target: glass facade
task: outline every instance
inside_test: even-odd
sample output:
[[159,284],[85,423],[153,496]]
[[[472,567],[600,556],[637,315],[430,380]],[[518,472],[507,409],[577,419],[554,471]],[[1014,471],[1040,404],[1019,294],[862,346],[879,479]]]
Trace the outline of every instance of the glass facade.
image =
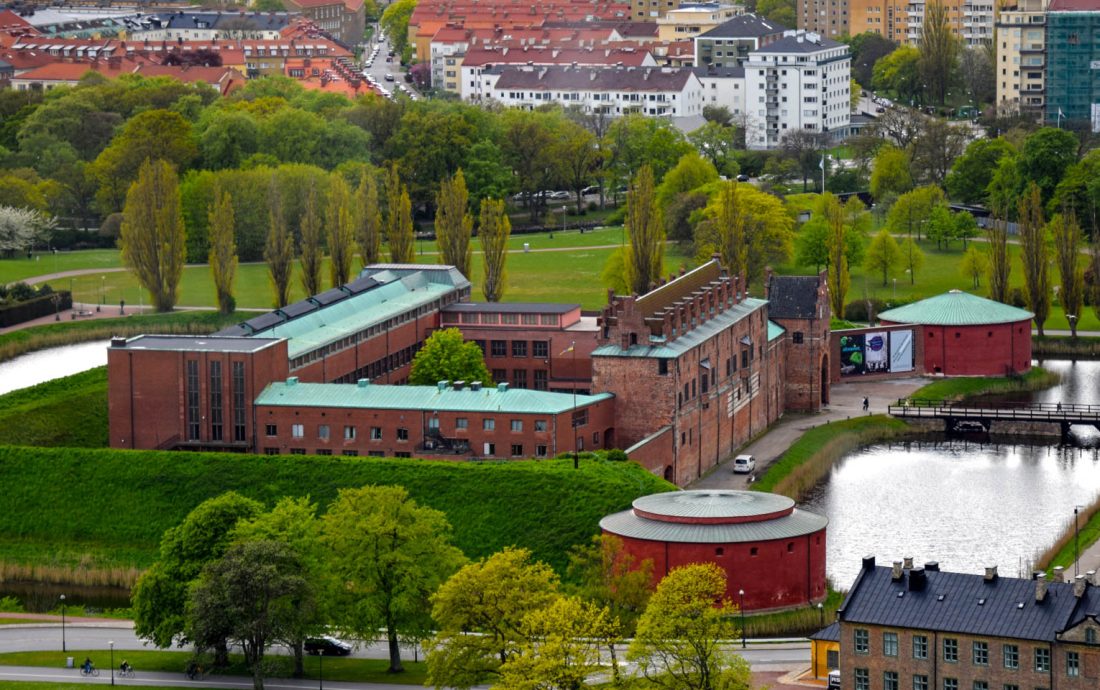
[[[1046,74],[1047,105],[1045,119],[1048,124],[1057,125],[1061,110],[1063,125],[1066,120],[1093,121],[1093,105],[1100,111],[1100,12],[1049,12],[1046,40],[1047,59]],[[1093,131],[1098,130],[1094,122]]]

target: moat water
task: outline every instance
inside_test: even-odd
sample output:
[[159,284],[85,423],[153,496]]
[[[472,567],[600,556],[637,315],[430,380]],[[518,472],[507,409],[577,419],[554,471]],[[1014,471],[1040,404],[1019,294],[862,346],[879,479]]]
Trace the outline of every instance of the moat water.
[[75,374],[100,366],[106,365],[108,341],[95,341],[91,342],[53,348],[31,353],[0,363],[0,394],[28,387],[54,379]]
[[[1027,574],[1030,563],[1072,525],[1074,506],[1087,506],[1100,496],[1100,432],[1091,427],[1073,427],[1073,443],[1061,446],[1056,437],[1015,442],[1011,438],[995,437],[998,441],[937,438],[916,442],[872,445],[852,453],[838,462],[803,504],[806,508],[828,516],[827,571],[836,586],[847,589],[858,572],[862,556],[875,555],[881,564],[911,556],[919,563],[935,560],[946,570],[977,573],[989,565],[997,565],[1004,575]],[[1100,361],[1047,360],[1038,364],[1063,375],[1062,384],[1049,390],[990,399],[1029,402],[1100,403]]]

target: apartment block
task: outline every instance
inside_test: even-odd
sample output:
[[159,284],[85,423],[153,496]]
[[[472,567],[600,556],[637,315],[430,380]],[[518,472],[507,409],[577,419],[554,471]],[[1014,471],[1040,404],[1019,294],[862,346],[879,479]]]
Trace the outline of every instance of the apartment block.
[[1095,0],[1051,0],[1047,13],[1045,89],[1045,121],[1052,125],[1064,120],[1089,121],[1093,132],[1100,131],[1100,3]]
[[907,42],[908,26],[908,0],[849,0],[849,29],[852,36],[868,32],[872,32],[901,44]]
[[796,0],[796,17],[798,29],[834,38],[849,35],[849,0]]
[[782,38],[789,28],[767,19],[750,13],[729,20],[695,38],[695,65],[701,67],[707,66],[724,67],[742,67],[749,53]]
[[1033,113],[1040,118],[1045,104],[1046,28],[1049,0],[1016,0],[1001,9],[996,26],[997,38],[995,65],[996,83],[996,102],[998,111],[1005,113]]
[[677,8],[666,13],[657,19],[658,33],[658,40],[664,42],[689,39],[712,29],[720,24],[744,13],[745,9],[743,5],[713,2],[715,3],[683,3]]

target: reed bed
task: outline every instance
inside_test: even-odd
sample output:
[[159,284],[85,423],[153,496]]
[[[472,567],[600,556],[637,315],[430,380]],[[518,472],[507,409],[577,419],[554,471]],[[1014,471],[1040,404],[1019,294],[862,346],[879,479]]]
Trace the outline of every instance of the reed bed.
[[1032,353],[1038,357],[1083,358],[1100,358],[1100,337],[1079,337],[1075,339],[1067,336],[1032,337]]
[[[1061,536],[1035,559],[1039,569],[1048,570],[1056,566],[1071,568],[1074,562],[1074,547],[1075,527],[1073,517],[1066,520]],[[1100,496],[1089,505],[1079,512],[1078,519],[1079,528],[1078,551],[1082,553],[1100,538]]]
[[84,564],[71,565],[18,563],[0,560],[0,582],[33,582],[98,587],[112,587],[131,588],[143,571],[137,567],[119,566],[99,566]]

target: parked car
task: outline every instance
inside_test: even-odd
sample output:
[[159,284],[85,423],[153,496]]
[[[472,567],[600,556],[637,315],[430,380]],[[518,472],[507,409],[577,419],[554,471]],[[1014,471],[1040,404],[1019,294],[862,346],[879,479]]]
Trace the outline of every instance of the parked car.
[[331,636],[323,636],[316,638],[310,638],[305,641],[304,646],[305,652],[312,655],[337,656],[348,656],[352,650],[352,645]]
[[553,191],[548,193],[547,198],[555,200],[562,200],[569,199],[571,196],[570,192],[566,191]]
[[585,196],[590,195],[598,194],[600,188],[596,185],[585,186],[581,191],[581,194]]
[[755,468],[755,458],[751,455],[739,455],[735,457],[733,464],[733,473],[751,473]]
[[735,178],[739,182],[748,182],[750,179],[748,175],[744,174],[740,174]]
[[388,74],[384,75],[384,79],[389,82],[394,82],[395,80],[394,76],[392,74],[386,73]]

